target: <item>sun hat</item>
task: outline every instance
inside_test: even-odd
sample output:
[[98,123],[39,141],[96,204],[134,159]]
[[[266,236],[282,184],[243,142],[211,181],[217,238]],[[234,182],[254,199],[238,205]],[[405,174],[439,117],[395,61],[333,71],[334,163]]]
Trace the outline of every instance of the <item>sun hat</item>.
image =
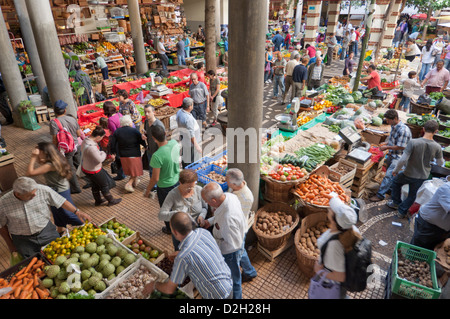
[[339,198],[335,197],[330,200],[330,208],[335,214],[337,224],[343,229],[349,229],[357,223],[357,215],[354,209],[344,203],[339,199]]

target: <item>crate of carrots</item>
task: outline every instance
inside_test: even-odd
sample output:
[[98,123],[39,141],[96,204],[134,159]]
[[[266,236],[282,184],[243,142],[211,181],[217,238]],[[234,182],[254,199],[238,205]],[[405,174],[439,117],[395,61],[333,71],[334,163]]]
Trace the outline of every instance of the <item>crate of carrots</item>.
[[333,192],[337,193],[340,199],[345,203],[349,203],[351,198],[346,190],[337,182],[333,182],[328,178],[329,170],[327,166],[322,166],[311,174],[308,179],[294,188],[293,192],[300,200],[303,204],[323,208],[329,207],[330,193]]
[[41,280],[45,275],[44,268],[51,263],[46,259],[42,253],[36,253],[36,254],[9,268],[0,274],[0,294],[0,299],[51,299],[49,290],[43,287]]

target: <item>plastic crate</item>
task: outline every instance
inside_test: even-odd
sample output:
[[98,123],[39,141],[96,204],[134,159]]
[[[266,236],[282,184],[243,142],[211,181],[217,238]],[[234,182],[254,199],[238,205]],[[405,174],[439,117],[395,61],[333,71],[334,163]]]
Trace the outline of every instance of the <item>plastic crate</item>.
[[[391,269],[392,278],[391,283],[391,291],[397,295],[410,299],[437,299],[440,297],[441,291],[437,280],[435,264],[436,252],[420,247],[398,241],[395,248],[392,261],[392,265],[393,269]],[[426,261],[429,265],[433,284],[433,289],[409,281],[405,279],[400,278],[397,273],[398,271],[398,256],[400,255],[410,260]]]
[[[221,153],[213,157],[212,158],[211,163],[216,161],[220,159],[226,155],[227,155],[227,150],[226,150]],[[229,165],[222,167],[221,167],[218,165],[213,164],[216,166],[220,167],[222,169],[227,169],[225,168]]]
[[[205,168],[198,171],[198,178],[199,182],[205,185],[206,185],[211,182],[216,182],[207,176],[210,172],[215,172],[223,176],[225,176],[225,170],[215,165],[210,165]],[[224,183],[219,183],[224,192],[228,190],[228,185],[225,181]]]
[[203,157],[203,158],[193,163],[186,166],[186,169],[191,169],[197,171],[201,169],[206,167],[212,160],[211,158],[207,157]]

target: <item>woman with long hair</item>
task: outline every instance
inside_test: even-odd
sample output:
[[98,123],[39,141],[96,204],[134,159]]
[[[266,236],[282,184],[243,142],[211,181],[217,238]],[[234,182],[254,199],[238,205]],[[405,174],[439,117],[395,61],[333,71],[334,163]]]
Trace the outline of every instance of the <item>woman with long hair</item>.
[[425,46],[422,49],[421,55],[421,59],[420,61],[422,64],[421,70],[419,74],[419,81],[423,81],[428,72],[429,72],[434,61],[434,57],[432,54],[433,50],[432,49],[432,43],[433,45],[432,39],[428,39]]
[[[32,152],[31,159],[27,169],[27,176],[38,176],[43,175],[47,185],[69,201],[73,206],[74,204],[71,195],[69,180],[72,175],[71,167],[66,159],[51,142],[40,142]],[[62,233],[68,224],[74,226],[82,225],[84,223],[73,213],[62,208],[51,207],[54,222],[57,227],[58,232]],[[40,165],[36,167],[36,162]]]
[[[103,168],[103,163],[106,158],[107,154],[99,149],[98,143],[105,137],[105,131],[101,126],[97,126],[93,131],[91,135],[84,140],[81,147],[82,155],[82,170],[92,184],[92,193],[95,200],[95,206],[99,206],[106,201],[108,201],[108,206],[116,205],[122,201],[122,199],[113,197],[110,192],[113,180]],[[101,194],[105,199],[107,200],[102,199]]]

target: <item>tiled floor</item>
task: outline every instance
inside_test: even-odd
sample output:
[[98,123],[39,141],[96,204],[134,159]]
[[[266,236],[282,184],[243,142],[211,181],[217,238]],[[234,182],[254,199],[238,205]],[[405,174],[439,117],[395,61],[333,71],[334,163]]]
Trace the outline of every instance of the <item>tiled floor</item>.
[[[113,195],[123,197],[123,202],[117,206],[109,207],[94,207],[93,200],[90,190],[83,190],[82,194],[72,195],[75,203],[79,209],[89,214],[97,224],[110,218],[115,217],[161,248],[172,251],[173,247],[170,235],[166,235],[161,232],[162,223],[157,219],[158,207],[157,199],[147,199],[142,196],[149,179],[146,175],[134,194],[126,194],[123,188],[126,181],[118,182],[116,188],[112,190]],[[253,281],[243,284],[243,298],[248,299],[306,299],[309,280],[299,269],[294,245],[277,257],[274,261],[270,262],[254,246],[249,248],[249,256],[259,275]],[[2,127],[2,136],[7,140],[8,150],[16,156],[15,167],[19,176],[24,175],[30,156],[32,148],[40,141],[49,140],[48,124],[43,124],[40,130],[30,131],[12,126]],[[283,107],[277,102],[271,99],[272,85],[266,85],[264,106],[265,110],[264,127],[270,127],[276,124],[273,116],[280,113]],[[374,226],[366,227],[367,234],[376,240],[374,236],[390,226],[392,216],[374,207],[371,211],[372,216],[379,215]],[[374,246],[374,262],[385,270],[389,264],[392,251],[383,251],[383,247]],[[357,299],[378,299],[383,298],[384,284],[381,283],[377,289],[368,289],[362,293],[350,296]],[[3,241],[0,239],[0,272],[9,267],[9,253]],[[342,62],[336,60],[328,70],[342,69]],[[406,241],[409,234],[405,226],[405,232],[400,236]],[[372,231],[376,226],[380,231]],[[44,181],[38,178],[38,182]]]

